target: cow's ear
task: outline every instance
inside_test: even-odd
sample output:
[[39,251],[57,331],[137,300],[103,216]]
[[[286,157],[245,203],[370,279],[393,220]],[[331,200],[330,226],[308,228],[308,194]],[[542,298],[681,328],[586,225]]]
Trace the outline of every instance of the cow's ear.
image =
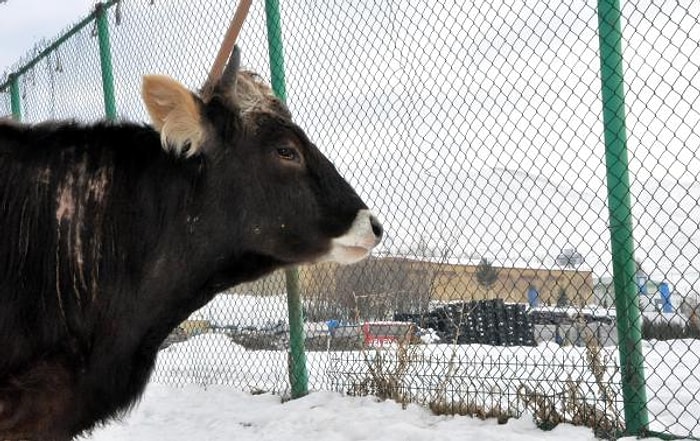
[[153,125],[160,134],[163,147],[166,151],[172,151],[178,155],[192,156],[200,152],[204,138],[204,131],[200,114],[200,108],[197,97],[190,91],[178,82],[168,77],[159,75],[148,75],[143,78],[142,96]]

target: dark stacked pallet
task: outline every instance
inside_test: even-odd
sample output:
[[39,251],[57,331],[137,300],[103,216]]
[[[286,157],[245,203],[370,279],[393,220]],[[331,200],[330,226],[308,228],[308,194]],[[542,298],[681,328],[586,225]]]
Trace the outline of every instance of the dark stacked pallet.
[[395,320],[412,322],[423,328],[433,328],[444,343],[454,342],[461,344],[484,344],[498,346],[535,346],[534,327],[526,312],[525,305],[504,303],[500,298],[493,300],[484,300],[450,304],[439,307],[426,314],[395,314]]

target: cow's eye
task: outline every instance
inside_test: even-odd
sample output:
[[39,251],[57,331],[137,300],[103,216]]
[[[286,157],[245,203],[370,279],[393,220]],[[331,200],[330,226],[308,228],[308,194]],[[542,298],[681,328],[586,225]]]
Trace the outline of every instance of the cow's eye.
[[296,149],[289,147],[278,147],[276,150],[279,157],[286,160],[297,161],[300,159],[299,154]]

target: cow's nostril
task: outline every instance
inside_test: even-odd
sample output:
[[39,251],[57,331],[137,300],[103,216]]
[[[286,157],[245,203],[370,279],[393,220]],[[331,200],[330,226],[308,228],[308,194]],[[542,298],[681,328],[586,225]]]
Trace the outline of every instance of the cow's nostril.
[[370,218],[370,222],[372,229],[373,232],[378,242],[379,241],[380,241],[383,235],[383,228],[381,224],[375,216],[371,215]]

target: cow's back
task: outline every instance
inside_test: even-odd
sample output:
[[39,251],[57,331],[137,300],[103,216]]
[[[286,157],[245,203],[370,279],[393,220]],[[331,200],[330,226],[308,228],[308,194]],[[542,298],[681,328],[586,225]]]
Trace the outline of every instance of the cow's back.
[[[101,124],[86,126],[75,123],[24,125],[0,122],[0,303],[0,348],[18,351],[31,351],[64,339],[66,332],[82,336],[91,326],[91,308],[119,302],[105,296],[136,287],[150,252],[176,214],[183,212],[186,204],[193,203],[198,171],[197,160],[188,165],[163,153],[157,133],[148,127],[134,124]],[[16,355],[0,358],[0,372],[19,357]],[[15,344],[22,335],[30,335],[26,345]]]
[[[110,338],[115,342],[128,336],[119,326],[130,325],[126,319],[134,300],[155,234],[173,205],[180,205],[178,191],[187,194],[184,189],[190,185],[189,169],[163,156],[158,136],[152,129],[143,126],[102,124],[87,126],[72,123],[29,126],[0,122],[0,353],[0,433],[18,417],[37,425],[25,429],[32,433],[59,434],[76,430],[68,420],[64,429],[53,420],[42,423],[38,415],[58,414],[67,406],[79,406],[82,397],[75,396],[77,373],[94,363],[95,349]],[[31,396],[33,391],[54,391],[50,396]],[[7,416],[2,412],[20,412],[25,416]],[[118,352],[118,345],[113,343],[107,349]],[[94,381],[86,376],[80,381]]]

